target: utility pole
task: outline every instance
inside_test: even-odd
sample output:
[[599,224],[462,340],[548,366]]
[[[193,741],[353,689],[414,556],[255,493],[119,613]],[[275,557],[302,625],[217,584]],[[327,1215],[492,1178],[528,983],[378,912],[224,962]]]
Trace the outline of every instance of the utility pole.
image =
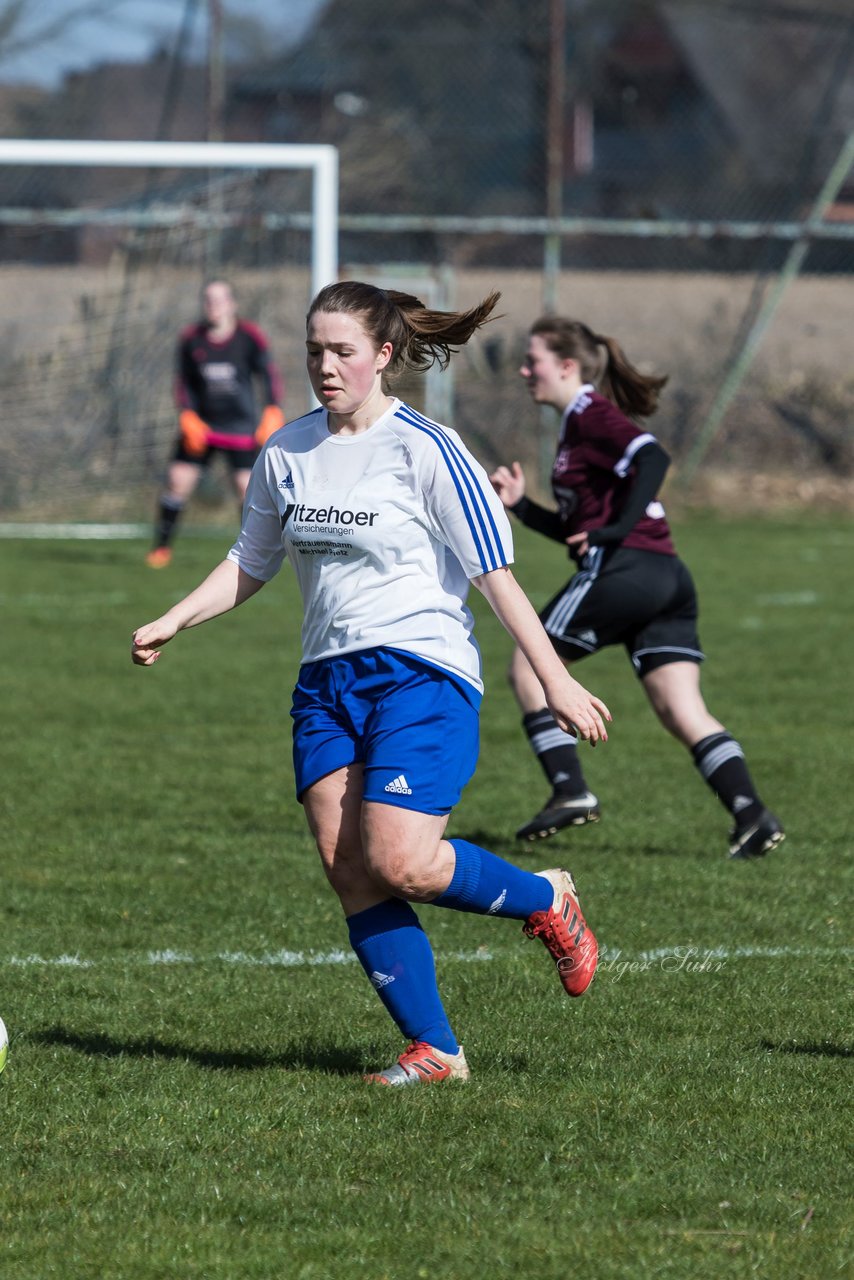
[[224,140],[224,120],[225,76],[223,42],[223,13],[222,0],[208,0],[207,96],[207,124],[206,133],[208,142],[219,142]]
[[[208,16],[206,137],[209,144],[218,143],[224,141],[225,74],[223,44],[223,15],[222,0],[207,0]],[[222,192],[218,175],[208,172],[208,212],[213,221],[206,238],[206,274],[210,277],[220,269],[222,254],[222,228],[216,224],[216,218],[223,213]]]
[[[555,225],[563,214],[565,95],[565,0],[548,0],[548,70],[546,124],[546,215]],[[561,237],[556,228],[546,232],[544,241],[543,282],[543,311],[550,314],[556,312],[558,286],[561,264]],[[539,478],[544,491],[548,491],[553,459],[554,411],[541,405],[538,420],[538,448]]]
[[[548,0],[549,7],[548,28],[548,77],[546,133],[546,213],[549,220],[555,223],[561,219],[563,211],[565,105],[566,93],[566,0]],[[543,308],[547,312],[554,312],[557,301],[557,285],[561,262],[561,238],[557,229],[546,233],[544,248]]]

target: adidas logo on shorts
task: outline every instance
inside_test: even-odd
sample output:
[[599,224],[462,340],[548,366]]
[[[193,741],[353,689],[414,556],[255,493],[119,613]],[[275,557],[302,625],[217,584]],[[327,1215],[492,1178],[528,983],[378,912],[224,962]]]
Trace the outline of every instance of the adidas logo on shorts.
[[402,774],[387,784],[384,789],[387,793],[406,795],[412,795],[412,789],[409,787],[404,775]]

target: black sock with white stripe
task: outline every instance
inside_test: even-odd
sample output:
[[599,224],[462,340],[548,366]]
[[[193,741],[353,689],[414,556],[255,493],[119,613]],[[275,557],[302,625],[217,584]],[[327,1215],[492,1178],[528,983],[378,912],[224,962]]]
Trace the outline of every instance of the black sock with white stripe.
[[563,732],[547,708],[540,711],[528,713],[523,717],[523,726],[532,748],[555,793],[566,796],[582,795],[587,789],[577,754],[576,736]]
[[695,764],[708,785],[733,816],[738,827],[745,827],[755,821],[763,807],[750,776],[740,744],[725,731],[706,736],[691,749]]
[[170,546],[175,531],[175,527],[182,513],[184,506],[184,502],[165,495],[161,500],[154,532],[154,547],[163,548]]

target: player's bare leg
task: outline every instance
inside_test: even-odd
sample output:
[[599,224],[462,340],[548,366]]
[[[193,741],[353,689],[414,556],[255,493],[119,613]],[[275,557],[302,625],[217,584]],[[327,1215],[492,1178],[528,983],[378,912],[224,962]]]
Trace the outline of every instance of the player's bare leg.
[[244,468],[240,468],[233,473],[233,484],[235,493],[242,510],[251,474],[251,469]]
[[147,564],[153,568],[165,568],[172,561],[171,542],[175,529],[186,504],[199,484],[202,468],[197,464],[177,460],[170,463],[166,486],[160,500],[160,509],[155,538],[156,544],[146,557]]
[[642,678],[642,685],[652,707],[663,727],[689,750],[705,736],[725,731],[723,725],[709,713],[701,693],[699,664],[692,662],[673,662],[657,668]]

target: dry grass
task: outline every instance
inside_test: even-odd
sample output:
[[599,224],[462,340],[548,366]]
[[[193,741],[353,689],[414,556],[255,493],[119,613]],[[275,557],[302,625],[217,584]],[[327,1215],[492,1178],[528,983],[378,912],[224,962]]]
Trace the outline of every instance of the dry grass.
[[[753,289],[754,277],[680,273],[566,271],[559,282],[558,309],[616,337],[639,366],[671,375],[654,428],[674,457],[671,501],[736,510],[821,504],[849,510],[854,492],[854,461],[850,428],[854,407],[854,378],[850,357],[850,278],[805,276],[792,283],[764,337],[756,358],[690,488],[679,486],[679,468],[706,419],[733,353],[733,344]],[[0,267],[0,287],[15,303],[0,327],[0,380],[7,409],[0,454],[0,511],[8,517],[43,516],[43,476],[63,471],[65,512],[132,514],[158,481],[173,437],[172,364],[176,333],[197,311],[199,268],[188,266],[127,276],[121,256],[105,267]],[[454,273],[447,306],[470,306],[496,287],[502,291],[501,314],[452,363],[451,411],[447,410],[448,384],[406,385],[399,389],[431,414],[456,426],[487,465],[518,456],[542,482],[555,424],[534,415],[517,373],[528,324],[544,309],[539,271],[478,268]],[[304,318],[310,283],[305,269],[239,272],[233,277],[245,314],[264,325],[287,381],[287,416],[296,417],[311,405],[303,364]],[[372,279],[381,269],[359,268],[358,273]],[[220,498],[215,484],[209,496],[215,506]]]

